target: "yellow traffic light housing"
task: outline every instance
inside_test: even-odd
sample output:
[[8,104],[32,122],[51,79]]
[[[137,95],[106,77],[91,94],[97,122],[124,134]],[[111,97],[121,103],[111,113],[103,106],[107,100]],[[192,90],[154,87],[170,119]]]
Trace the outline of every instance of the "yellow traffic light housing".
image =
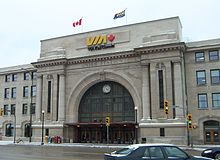
[[108,115],[106,118],[106,126],[110,126],[110,117]]
[[188,114],[187,116],[188,124],[188,129],[192,129],[193,128],[192,123],[192,114]]
[[3,116],[4,114],[4,109],[2,107],[0,110],[0,116]]
[[164,112],[167,116],[169,113],[169,101],[168,100],[164,100]]

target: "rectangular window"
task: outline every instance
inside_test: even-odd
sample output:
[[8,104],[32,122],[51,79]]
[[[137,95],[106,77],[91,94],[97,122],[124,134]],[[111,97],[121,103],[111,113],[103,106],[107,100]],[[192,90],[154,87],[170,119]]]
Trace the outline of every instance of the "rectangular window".
[[5,75],[5,82],[10,82],[10,75]]
[[29,80],[30,78],[29,72],[25,72],[24,75],[24,80]]
[[36,80],[37,78],[37,74],[35,70],[33,73],[32,71],[32,80]]
[[197,85],[205,85],[206,83],[206,77],[205,70],[201,70],[203,71],[196,71]]
[[17,74],[12,74],[12,81],[17,81]]
[[160,109],[163,109],[164,107],[164,93],[163,78],[163,70],[159,70],[158,72],[159,86],[159,95]]
[[196,52],[195,55],[195,61],[198,62],[204,62],[205,60],[205,56],[204,52]]
[[10,93],[9,88],[5,88],[4,94],[4,98],[7,99],[11,98],[10,97]]
[[212,96],[212,107],[214,108],[216,108],[220,109],[220,93],[213,93]]
[[160,136],[163,137],[165,136],[165,128],[160,128]]
[[220,84],[220,70],[218,69],[214,70],[209,71],[211,72],[211,83],[214,84]]
[[31,96],[34,97],[36,96],[36,91],[37,93],[36,86],[37,85],[33,85],[32,87],[31,85]]
[[215,51],[209,51],[209,59],[210,61],[214,61],[219,60],[219,55],[218,50],[213,50]]
[[199,109],[203,109],[208,108],[207,94],[205,93],[203,94],[198,94],[198,107]]
[[4,105],[4,115],[9,115],[10,110],[9,109],[9,105]]
[[24,86],[23,89],[23,97],[28,97],[28,86]]
[[36,105],[37,104],[33,103],[31,105],[31,114],[35,114],[35,111]]
[[51,109],[51,81],[48,81],[48,100],[47,113],[50,113]]
[[13,87],[11,90],[11,98],[16,98],[16,87]]
[[16,109],[15,111],[16,105],[15,104],[11,104],[11,115],[15,115],[15,113]]
[[22,114],[25,115],[27,114],[28,109],[28,105],[27,104],[23,104],[22,109]]

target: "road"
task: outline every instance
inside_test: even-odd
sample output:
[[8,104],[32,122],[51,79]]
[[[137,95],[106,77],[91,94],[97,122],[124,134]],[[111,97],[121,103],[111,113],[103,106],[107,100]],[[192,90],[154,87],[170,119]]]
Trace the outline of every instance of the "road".
[[[103,160],[103,155],[104,153],[114,151],[112,150],[116,150],[112,148],[86,147],[68,147],[46,146],[42,146],[22,145],[2,145],[4,146],[0,146],[0,160]],[[193,153],[193,155],[199,155],[200,153],[196,151],[188,151],[190,150],[186,151],[189,152]]]

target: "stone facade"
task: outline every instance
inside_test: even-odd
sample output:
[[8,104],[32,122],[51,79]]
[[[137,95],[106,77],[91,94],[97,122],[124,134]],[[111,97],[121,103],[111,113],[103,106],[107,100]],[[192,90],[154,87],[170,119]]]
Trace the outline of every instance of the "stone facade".
[[[219,85],[211,86],[207,78],[207,85],[198,87],[196,74],[198,70],[202,70],[219,69],[219,60],[211,62],[207,60],[203,63],[195,63],[195,52],[201,51],[205,51],[205,57],[209,57],[208,56],[210,50],[219,50],[220,46],[220,40],[215,40],[186,43],[182,42],[182,27],[178,17],[177,17],[123,26],[67,36],[54,38],[41,41],[41,50],[40,57],[28,70],[37,70],[37,78],[34,82],[37,86],[37,96],[31,99],[36,103],[35,115],[34,113],[32,127],[33,133],[32,138],[36,141],[40,141],[41,136],[42,118],[42,110],[45,110],[45,129],[48,135],[53,136],[57,135],[62,136],[64,141],[82,142],[82,133],[86,135],[89,142],[99,142],[105,136],[101,134],[100,126],[103,124],[98,122],[80,123],[80,107],[83,107],[82,100],[90,89],[101,82],[109,83],[114,82],[124,87],[129,93],[132,98],[133,106],[135,114],[135,121],[125,121],[117,122],[113,120],[110,125],[112,129],[109,136],[113,144],[117,135],[122,137],[124,143],[126,143],[129,135],[139,141],[154,142],[161,142],[180,144],[187,144],[192,142],[201,144],[205,142],[204,122],[211,120],[220,121],[218,114],[219,109],[212,110],[212,99],[211,95],[213,92],[217,93],[219,89]],[[17,136],[24,137],[22,124],[28,123],[29,116],[23,118],[21,112],[21,104],[19,96],[15,100],[16,106],[16,117],[18,117],[18,121],[16,121]],[[208,101],[209,107],[202,109],[198,109],[198,93],[208,93]],[[7,72],[1,71],[1,77],[2,87],[0,98],[4,97],[4,89],[13,83],[4,83],[5,74],[14,74],[14,69],[6,68]],[[3,138],[8,138],[4,136],[5,124],[14,119],[10,116],[5,115],[0,117]],[[193,125],[198,128],[188,131],[186,117],[188,113],[193,113]],[[168,100],[170,108],[168,116],[164,113],[163,102],[164,99]],[[9,100],[1,99],[1,105],[9,104],[13,103]],[[21,68],[15,71],[18,72],[18,76],[22,76],[23,72]],[[19,79],[19,86],[25,85],[22,79]],[[91,125],[98,127],[92,132]],[[107,105],[113,106],[117,103],[112,102]],[[123,130],[118,129],[117,125],[121,126]]]

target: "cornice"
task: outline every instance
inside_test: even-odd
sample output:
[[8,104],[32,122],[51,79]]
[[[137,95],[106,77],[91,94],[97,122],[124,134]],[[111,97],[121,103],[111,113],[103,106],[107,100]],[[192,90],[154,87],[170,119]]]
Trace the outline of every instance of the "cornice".
[[135,52],[137,53],[144,54],[151,53],[166,52],[179,50],[181,51],[185,51],[186,49],[185,43],[183,42],[179,42],[181,43],[167,44],[163,45],[149,46],[139,48],[135,48]]

